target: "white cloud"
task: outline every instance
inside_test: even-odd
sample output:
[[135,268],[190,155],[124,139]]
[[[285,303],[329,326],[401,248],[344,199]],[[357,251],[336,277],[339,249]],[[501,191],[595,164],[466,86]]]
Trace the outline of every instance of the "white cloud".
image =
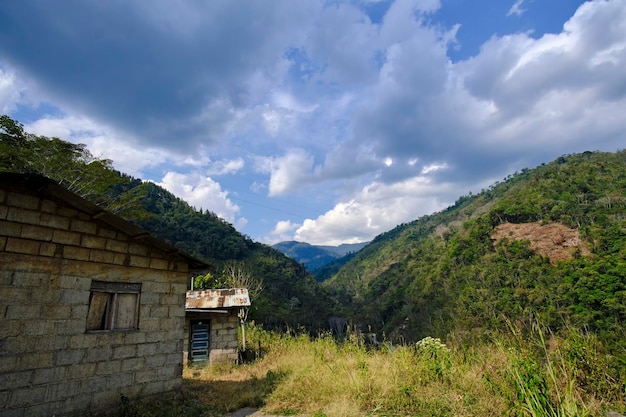
[[289,220],[285,220],[277,222],[274,228],[263,240],[268,244],[274,244],[282,241],[286,241],[293,240],[293,233],[291,233],[301,225],[299,224],[293,223]]
[[197,209],[205,209],[215,213],[215,214],[231,223],[236,222],[236,216],[240,210],[239,206],[233,203],[228,197],[228,192],[222,190],[220,184],[210,178],[196,172],[188,174],[184,174],[173,172],[167,172],[158,185],[164,188],[180,198],[184,200]]
[[53,117],[45,116],[25,126],[25,130],[35,134],[50,137],[57,137],[75,143],[83,143],[95,157],[112,160],[115,168],[125,173],[138,178],[146,178],[146,171],[155,166],[165,163],[169,158],[164,151],[152,148],[138,148],[134,142],[125,136],[84,117],[77,116]]
[[520,16],[527,10],[522,7],[525,1],[526,0],[515,0],[514,4],[511,7],[508,11],[506,15],[507,16],[515,15],[519,17]]
[[21,91],[24,87],[19,85],[14,73],[5,71],[0,65],[0,114],[6,114],[14,110],[21,97]]
[[294,149],[287,152],[284,156],[275,158],[259,158],[258,163],[258,170],[270,173],[269,188],[269,196],[276,196],[288,193],[304,187],[311,182],[312,170],[314,162],[312,156],[302,149]]
[[374,236],[391,229],[397,225],[443,208],[451,203],[447,198],[456,192],[450,184],[439,184],[433,183],[426,177],[417,177],[393,184],[373,183],[365,187],[351,199],[337,204],[334,208],[314,220],[310,219],[305,220],[303,224],[295,233],[295,240],[316,244],[337,245],[343,243],[355,243],[371,240]]

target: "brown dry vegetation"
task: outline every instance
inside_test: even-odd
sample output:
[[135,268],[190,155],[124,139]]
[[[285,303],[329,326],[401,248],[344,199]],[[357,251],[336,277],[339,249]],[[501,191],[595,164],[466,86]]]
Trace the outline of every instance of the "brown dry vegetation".
[[530,241],[530,248],[540,255],[549,258],[552,263],[561,260],[571,259],[578,253],[582,255],[587,255],[591,253],[585,242],[580,239],[578,230],[569,228],[559,223],[554,223],[544,224],[540,222],[518,224],[504,223],[496,227],[494,232],[490,237],[497,242],[505,238],[511,240],[526,240]]

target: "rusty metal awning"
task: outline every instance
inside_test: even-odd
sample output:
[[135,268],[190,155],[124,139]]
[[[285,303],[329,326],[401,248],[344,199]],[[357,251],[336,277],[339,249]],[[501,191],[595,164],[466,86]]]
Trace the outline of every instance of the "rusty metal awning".
[[248,290],[243,288],[234,288],[232,289],[221,289],[198,291],[187,291],[186,296],[186,311],[201,309],[214,309],[237,308],[251,306]]

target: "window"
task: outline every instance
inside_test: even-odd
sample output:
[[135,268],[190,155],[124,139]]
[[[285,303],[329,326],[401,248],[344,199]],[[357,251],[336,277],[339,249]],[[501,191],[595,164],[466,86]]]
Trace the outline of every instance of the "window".
[[86,328],[87,331],[108,330],[138,330],[139,303],[139,297],[141,288],[141,284],[135,283],[116,283],[96,281],[92,281]]

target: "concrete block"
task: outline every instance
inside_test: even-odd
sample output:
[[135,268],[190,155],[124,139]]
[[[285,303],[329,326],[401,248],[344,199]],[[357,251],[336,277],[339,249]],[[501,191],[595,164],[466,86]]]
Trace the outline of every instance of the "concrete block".
[[[49,340],[50,336],[55,334],[55,323],[49,320],[43,321],[38,321],[36,320],[30,321],[31,320],[22,322],[21,331],[21,336],[45,336],[45,339]],[[47,309],[43,309],[44,314],[46,314]]]
[[99,344],[95,333],[80,333],[82,334],[77,334],[70,336],[69,341],[69,347],[77,349],[91,349],[99,346]]
[[102,362],[110,360],[111,356],[111,350],[110,346],[103,346],[105,347],[100,347],[92,349],[87,350],[84,360],[85,363],[93,363]]
[[147,314],[143,314],[140,311],[139,329],[144,332],[152,332],[158,330],[160,326],[160,318],[151,318],[147,317]]
[[121,390],[129,386],[134,384],[134,372],[123,372],[113,375],[109,376],[107,382],[107,389],[112,390]]
[[163,331],[152,331],[146,333],[146,342],[149,343],[159,343],[166,340],[167,332]]
[[10,206],[33,210],[38,210],[40,202],[39,197],[35,196],[25,195],[21,193],[13,192],[9,192],[6,197],[6,204]]
[[58,246],[56,244],[52,243],[42,242],[40,246],[39,255],[42,256],[49,257],[53,257],[57,254],[58,250]]
[[41,213],[37,211],[26,210],[18,208],[13,207],[9,207],[6,219],[11,222],[16,222],[20,223],[29,224],[39,225],[40,221],[40,217]]
[[22,320],[37,319],[41,318],[41,306],[37,305],[8,305],[5,315],[5,319],[9,320],[16,319]]
[[134,357],[137,355],[137,347],[134,345],[123,345],[119,346],[113,346],[113,352],[112,359],[124,359]]
[[22,225],[19,223],[11,221],[0,220],[0,233],[4,236],[13,237],[17,237],[21,236],[21,231]]
[[76,319],[84,320],[87,316],[88,310],[88,306],[86,305],[75,305],[71,307],[71,318]]
[[[152,306],[150,309],[150,317],[157,318],[167,318],[169,313],[169,310],[167,306]],[[164,323],[168,320],[163,320]]]
[[27,410],[25,409],[27,408],[19,408],[15,409],[10,409],[2,410],[2,417],[20,417],[29,416],[33,414],[25,414]]
[[144,369],[144,358],[142,357],[137,357],[135,358],[131,358],[122,360],[121,371],[121,372],[130,371],[136,371],[142,369]]
[[79,246],[81,238],[81,234],[73,232],[61,230],[54,230],[53,235],[53,241],[57,243],[68,245]]
[[34,404],[38,404],[43,402],[46,394],[47,387],[43,386],[36,387],[31,387],[21,388],[13,390],[8,406],[9,408],[13,408],[30,406]]
[[[45,317],[50,320],[61,319],[69,319],[71,316],[72,307],[68,305],[56,305],[46,305],[42,306],[42,313],[43,317]],[[39,323],[44,323],[43,321]]]
[[142,268],[148,268],[150,265],[150,258],[135,255],[131,255],[130,258],[130,266]]
[[144,369],[146,370],[142,370],[135,373],[135,383],[139,383],[140,384],[150,382],[155,380],[156,376],[156,370],[154,369]]
[[82,319],[71,319],[61,320],[56,322],[56,335],[63,336],[74,335],[78,333],[84,333],[86,324],[86,318]]
[[47,213],[42,213],[40,217],[40,225],[56,229],[64,230],[68,230],[70,225],[70,219],[66,217],[56,215]]
[[14,357],[4,356],[0,356],[0,374],[5,374],[11,372],[13,372],[17,370],[17,362]]
[[85,248],[73,246],[65,246],[63,251],[63,255],[64,259],[78,260],[85,261],[90,261],[90,250]]
[[115,374],[120,372],[122,363],[121,360],[110,360],[112,361],[101,362],[96,364],[96,368],[95,375],[102,376]]
[[75,365],[80,364],[83,360],[85,356],[85,349],[69,349],[65,350],[56,352],[55,364],[58,366],[71,365]]
[[56,367],[50,368],[38,369],[34,370],[31,382],[34,385],[38,385],[51,384],[55,382],[61,381],[64,379],[66,372],[66,367]]
[[21,371],[3,375],[3,378],[0,378],[0,392],[2,391],[24,387],[28,387],[32,378],[33,372],[32,370],[30,371]]
[[25,254],[35,255],[39,254],[40,242],[36,241],[9,237],[6,243],[6,252],[20,253]]
[[169,261],[161,258],[152,258],[154,257],[150,258],[150,265],[149,265],[151,269],[167,270],[169,265]]
[[130,242],[128,246],[128,252],[133,255],[137,255],[143,257],[148,257],[149,253],[149,248],[145,245],[133,242]]
[[161,353],[167,353],[165,354],[177,352],[178,348],[177,350],[178,345],[176,341],[169,341],[167,342],[163,342],[158,344],[158,352]]
[[98,230],[98,236],[108,239],[116,239],[117,234],[116,231],[109,229],[101,227]]
[[79,392],[82,394],[89,395],[106,390],[107,384],[107,377],[93,377],[82,381]]
[[97,224],[89,221],[80,220],[73,217],[70,224],[70,230],[72,231],[89,234],[93,235],[97,235]]
[[146,339],[145,333],[143,332],[129,332],[124,334],[124,344],[135,344],[133,345],[145,343]]
[[84,380],[93,376],[95,372],[96,367],[96,363],[84,363],[82,364],[74,364],[66,367],[66,377],[68,381],[75,380]]
[[59,206],[57,212],[58,215],[65,217],[72,218],[77,216],[78,215],[78,211],[70,207],[64,206]]
[[90,255],[90,261],[100,263],[115,264],[115,253],[109,252],[110,251],[98,250],[92,249]]
[[60,303],[64,305],[88,305],[89,297],[90,292],[88,290],[65,288],[61,293],[61,298]]
[[158,343],[145,343],[137,346],[137,356],[142,358],[156,354],[158,349]]
[[106,239],[101,237],[84,234],[81,239],[81,245],[88,248],[104,250],[106,246]]
[[35,225],[23,225],[21,231],[21,237],[24,239],[43,241],[51,241],[53,236],[53,230],[49,228],[42,227]]
[[41,203],[40,208],[42,212],[53,214],[57,212],[56,211],[58,207],[56,203],[50,200],[46,199],[45,199],[41,201]]
[[31,370],[39,368],[48,368],[54,365],[54,352],[38,352],[34,353],[27,353],[19,356],[19,369],[26,370]]
[[156,354],[158,355],[154,355],[145,357],[145,368],[149,369],[150,368],[158,368],[164,366],[166,362],[166,355],[160,354]]
[[105,247],[106,250],[122,253],[127,253],[128,251],[128,243],[123,241],[112,239],[107,239]]

